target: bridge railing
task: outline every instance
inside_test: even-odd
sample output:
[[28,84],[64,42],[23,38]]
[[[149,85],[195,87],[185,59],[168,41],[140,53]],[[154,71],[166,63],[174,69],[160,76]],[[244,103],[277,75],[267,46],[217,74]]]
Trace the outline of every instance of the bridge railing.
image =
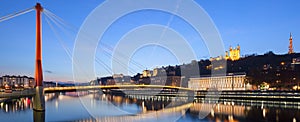
[[0,92],[0,98],[15,98],[22,97],[31,96],[35,95],[35,89],[25,89],[27,90],[18,91],[14,91],[11,93]]
[[169,86],[153,85],[100,85],[98,86],[77,86],[61,87],[50,87],[44,88],[45,93],[46,92],[57,91],[64,91],[81,90],[86,90],[103,89],[119,89],[134,88],[132,89],[137,88],[149,88],[166,89],[173,89],[184,90],[193,91],[192,89],[188,88],[179,87],[173,86]]

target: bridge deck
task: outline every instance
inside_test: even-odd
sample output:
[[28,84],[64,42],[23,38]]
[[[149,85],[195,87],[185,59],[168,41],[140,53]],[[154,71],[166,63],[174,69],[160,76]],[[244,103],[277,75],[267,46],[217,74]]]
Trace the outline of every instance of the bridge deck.
[[35,95],[35,90],[33,89],[27,89],[29,90],[18,91],[14,91],[11,93],[6,93],[0,92],[0,98],[13,98],[26,97]]
[[[186,96],[191,96],[191,95],[197,98],[214,99],[247,99],[258,100],[291,101],[300,101],[300,92],[298,91],[221,91],[223,92],[217,91],[193,91],[192,89],[188,88],[176,87],[172,86],[150,85],[109,85],[105,86],[81,86],[59,87],[50,87],[44,88],[44,92],[46,93],[57,92],[72,91],[93,90],[111,90],[113,89],[126,92],[126,93],[138,95],[145,95],[144,93],[146,92],[153,93],[153,92],[160,93],[159,91],[162,90],[170,90],[175,89],[175,91],[167,92],[161,92],[161,94],[159,95],[172,95],[176,94]],[[0,98],[11,98],[20,97],[33,96],[35,93],[34,89],[30,89],[32,90],[16,91],[12,92],[14,93],[0,93]],[[140,90],[145,91],[145,92],[140,92]],[[189,93],[193,93],[195,94],[190,94]],[[183,95],[185,94],[189,94],[188,95]]]
[[63,87],[50,87],[44,88],[44,91],[47,92],[64,91],[72,91],[89,90],[106,89],[134,89],[145,88],[162,89],[175,89],[189,91],[193,91],[192,89],[188,88],[179,87],[171,86],[152,85],[110,85],[102,86],[98,85],[100,86],[79,86]]

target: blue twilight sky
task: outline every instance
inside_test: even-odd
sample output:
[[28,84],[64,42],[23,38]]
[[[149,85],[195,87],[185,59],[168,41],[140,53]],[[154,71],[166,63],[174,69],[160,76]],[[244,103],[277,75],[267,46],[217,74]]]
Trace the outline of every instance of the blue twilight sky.
[[[279,1],[271,0],[195,0],[209,15],[217,27],[222,38],[226,50],[230,46],[241,45],[241,55],[254,54],[252,53],[262,54],[269,51],[272,51],[278,54],[285,54],[288,50],[288,45],[289,33],[292,32],[294,41],[294,48],[295,52],[300,52],[300,1],[296,0]],[[92,10],[104,1],[98,0],[89,0],[85,1],[75,0],[62,0],[58,1],[40,0],[39,1],[45,9],[50,11],[64,20],[65,24],[58,26],[52,23],[54,30],[53,32],[46,20],[51,20],[43,13],[43,60],[44,80],[50,80],[69,81],[73,80],[72,71],[72,63],[71,58],[75,39],[77,32],[86,18]],[[167,26],[184,36],[195,52],[198,60],[205,59],[210,57],[206,47],[202,40],[188,23],[176,16],[161,11],[149,10],[143,10],[126,15],[115,22],[107,31],[101,40],[96,52],[96,56],[99,61],[95,63],[95,71],[97,76],[102,76],[111,75],[112,73],[106,65],[110,66],[108,62],[113,49],[121,38],[128,32],[134,28],[148,24],[155,24]],[[35,11],[31,12],[0,23],[0,39],[1,43],[0,52],[0,76],[7,74],[12,75],[23,75],[34,76],[35,38]],[[134,62],[129,63],[129,75],[140,72],[144,69],[150,69],[162,66],[179,64],[175,56],[169,51],[162,47],[152,45],[148,45],[139,49],[133,54],[129,55]],[[35,5],[37,1],[33,0],[20,1],[16,0],[2,0],[0,3],[0,17],[22,10],[29,8]],[[112,72],[115,73],[127,73],[121,72]],[[70,56],[66,51],[70,51]],[[127,5],[131,5],[129,1]]]

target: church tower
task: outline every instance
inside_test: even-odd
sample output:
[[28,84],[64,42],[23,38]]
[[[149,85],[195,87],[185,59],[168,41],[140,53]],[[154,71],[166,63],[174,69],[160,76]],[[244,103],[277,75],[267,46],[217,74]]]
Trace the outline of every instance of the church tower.
[[293,48],[293,44],[292,40],[293,42],[292,34],[290,32],[289,45],[289,49],[288,54],[290,54],[294,53]]
[[239,44],[236,48],[232,48],[230,45],[229,52],[229,57],[226,59],[229,59],[233,61],[241,59],[240,58],[240,48]]

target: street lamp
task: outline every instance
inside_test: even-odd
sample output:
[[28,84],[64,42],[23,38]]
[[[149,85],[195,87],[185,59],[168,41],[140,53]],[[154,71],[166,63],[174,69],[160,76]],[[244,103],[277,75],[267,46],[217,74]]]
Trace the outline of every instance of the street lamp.
[[297,91],[299,91],[299,79],[297,82]]
[[[295,82],[296,78],[294,76],[292,80],[293,80],[293,84]],[[297,91],[298,89],[298,83],[297,85]]]

